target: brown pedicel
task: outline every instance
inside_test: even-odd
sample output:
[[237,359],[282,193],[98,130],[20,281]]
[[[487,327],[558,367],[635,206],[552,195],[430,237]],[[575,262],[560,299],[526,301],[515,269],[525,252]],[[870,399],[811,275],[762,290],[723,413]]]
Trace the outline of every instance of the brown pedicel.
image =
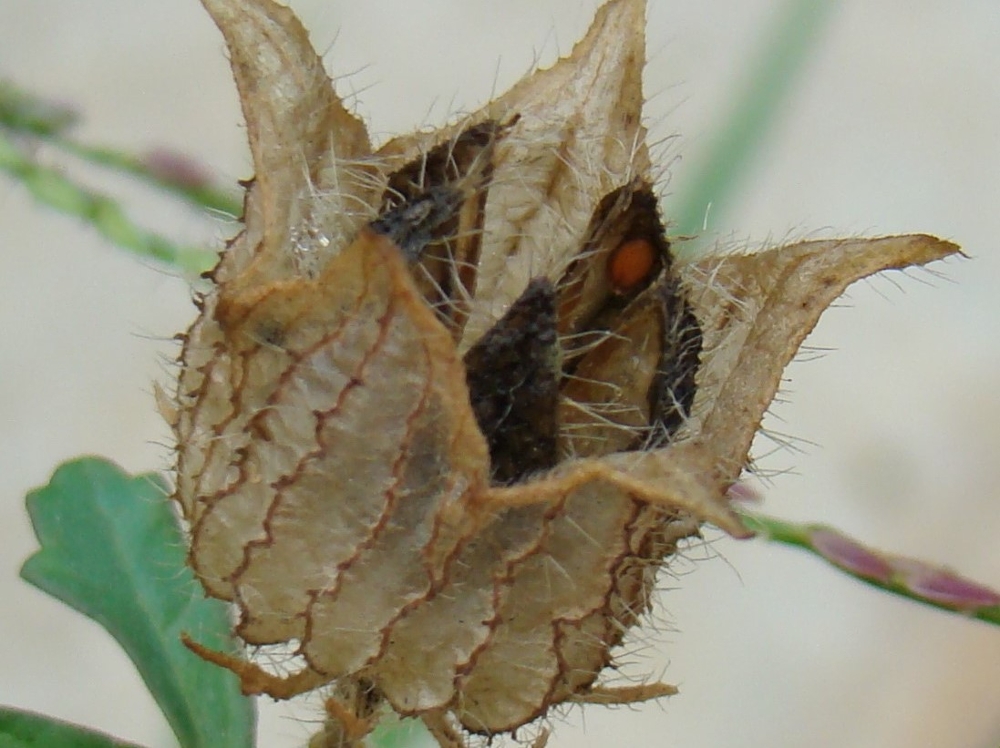
[[404,134],[373,152],[365,125],[344,108],[296,16],[268,0],[202,0],[225,37],[244,111],[256,175],[247,185],[243,231],[225,248],[183,346],[174,427],[178,443],[176,499],[190,528],[190,561],[209,595],[233,602],[240,613],[236,632],[250,645],[292,645],[302,669],[286,677],[189,642],[199,654],[238,673],[245,691],[284,698],[327,685],[330,720],[316,744],[359,745],[385,706],[423,720],[443,745],[464,745],[469,734],[508,734],[564,703],[632,703],[675,693],[669,685],[603,686],[616,646],[649,608],[658,573],[705,522],[740,538],[747,534],[725,496],[748,462],[750,444],[787,364],[824,309],[853,281],[878,271],[927,263],[958,251],[952,244],[925,235],[805,242],[747,255],[725,254],[683,263],[672,256],[659,213],[641,115],[645,9],[642,0],[613,0],[600,9],[586,37],[550,69],[533,72],[481,110],[437,131]]

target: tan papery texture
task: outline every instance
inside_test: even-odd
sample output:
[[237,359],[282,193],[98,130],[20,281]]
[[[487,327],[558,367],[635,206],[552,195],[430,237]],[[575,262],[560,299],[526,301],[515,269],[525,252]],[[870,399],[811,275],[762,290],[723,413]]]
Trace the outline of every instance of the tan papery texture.
[[[175,426],[178,448],[176,498],[190,527],[190,561],[209,594],[233,602],[239,611],[238,634],[251,645],[291,644],[302,657],[301,671],[280,677],[246,661],[192,647],[240,675],[245,691],[286,698],[323,684],[332,688],[327,739],[354,745],[374,723],[381,703],[424,720],[443,745],[463,744],[468,733],[509,733],[563,702],[629,703],[674,693],[663,683],[614,688],[601,684],[617,645],[648,609],[657,573],[706,521],[736,536],[747,535],[724,495],[747,464],[749,447],[788,363],[825,308],[853,281],[881,270],[928,263],[958,249],[929,235],[808,242],[748,255],[718,256],[678,265],[665,255],[642,287],[623,295],[607,281],[607,260],[629,230],[634,194],[645,194],[653,177],[641,119],[645,8],[642,0],[613,0],[600,9],[589,32],[566,59],[530,75],[478,112],[437,131],[400,136],[373,153],[364,124],[345,109],[293,12],[268,0],[202,0],[225,37],[245,116],[256,174],[247,191],[243,231],[225,248],[183,347]],[[472,351],[537,278],[549,279],[557,299],[560,339],[538,366],[562,372],[558,397],[557,464],[504,482],[491,479],[491,435],[478,426],[483,395],[470,395]],[[399,207],[384,204],[403,167],[448,147],[444,184],[457,198],[455,239],[440,238],[438,255],[416,260],[371,222]],[[700,343],[692,405],[675,434],[656,440],[652,430],[667,407],[649,399],[665,362],[696,326]]]

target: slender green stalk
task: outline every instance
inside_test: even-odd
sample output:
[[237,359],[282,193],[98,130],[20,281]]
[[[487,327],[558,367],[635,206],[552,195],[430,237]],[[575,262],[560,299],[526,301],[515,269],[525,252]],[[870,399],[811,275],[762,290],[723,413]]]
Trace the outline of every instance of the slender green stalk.
[[[750,73],[748,79],[736,96],[730,114],[722,118],[723,126],[709,142],[708,150],[695,169],[693,178],[681,187],[668,212],[676,232],[681,235],[701,234],[709,210],[717,219],[741,185],[753,158],[780,115],[782,108],[817,44],[837,3],[814,0],[786,0],[773,25],[763,36],[761,54],[746,66]],[[695,244],[686,251],[696,251]]]
[[110,241],[139,255],[173,265],[187,273],[197,274],[211,267],[215,260],[215,254],[200,248],[179,246],[167,238],[145,230],[136,225],[114,199],[79,185],[57,170],[42,166],[24,154],[4,133],[0,130],[0,168],[21,182],[38,201],[64,213],[76,216],[90,224]]
[[139,157],[114,149],[80,144],[65,134],[76,121],[76,115],[65,107],[53,104],[4,82],[0,82],[0,127],[14,133],[30,136],[53,146],[86,162],[136,177],[199,208],[238,218],[242,211],[240,197],[230,190],[220,189],[212,185],[210,176],[178,154],[156,153],[146,157]]
[[235,218],[242,214],[242,203],[232,192],[216,188],[206,181],[176,178],[166,169],[158,167],[156,161],[150,158],[140,158],[112,149],[84,145],[55,135],[47,140],[65,151],[90,163],[113,169],[139,178],[174,196],[182,199],[196,207]]
[[800,524],[748,512],[743,514],[745,524],[760,535],[772,541],[801,548],[821,558],[854,578],[887,592],[905,597],[920,603],[955,613],[959,613],[1000,626],[1000,594],[949,570],[916,559],[885,553],[871,548],[828,526],[811,523]]
[[8,82],[0,80],[0,126],[9,130],[34,133],[39,138],[63,133],[78,121],[78,116],[70,107],[46,101],[12,85]]

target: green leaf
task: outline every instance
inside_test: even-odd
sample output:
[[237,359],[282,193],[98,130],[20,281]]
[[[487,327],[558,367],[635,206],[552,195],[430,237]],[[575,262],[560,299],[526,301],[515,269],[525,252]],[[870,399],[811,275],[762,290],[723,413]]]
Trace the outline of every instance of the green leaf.
[[0,706],[0,748],[139,748],[136,744],[125,742],[102,733],[33,713]]
[[131,658],[184,748],[246,748],[254,743],[255,720],[252,702],[241,695],[234,675],[200,659],[181,645],[180,634],[185,631],[210,648],[233,651],[226,605],[206,598],[185,563],[185,544],[162,479],[154,474],[131,477],[111,462],[89,456],[60,465],[48,485],[29,493],[26,506],[42,548],[25,562],[20,576],[98,622],[115,638]]

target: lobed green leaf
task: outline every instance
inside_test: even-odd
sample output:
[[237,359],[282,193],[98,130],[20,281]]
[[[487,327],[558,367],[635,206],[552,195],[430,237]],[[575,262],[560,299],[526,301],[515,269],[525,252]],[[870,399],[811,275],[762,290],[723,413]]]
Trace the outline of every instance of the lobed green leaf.
[[65,463],[56,470],[48,485],[28,493],[27,508],[41,548],[23,564],[21,577],[101,624],[128,653],[184,748],[247,748],[254,743],[255,719],[252,702],[240,694],[237,678],[229,672],[201,660],[182,645],[180,635],[184,631],[211,648],[233,651],[227,607],[221,601],[207,600],[185,563],[185,544],[162,477],[152,474],[131,477],[115,464],[99,458],[85,457]]

